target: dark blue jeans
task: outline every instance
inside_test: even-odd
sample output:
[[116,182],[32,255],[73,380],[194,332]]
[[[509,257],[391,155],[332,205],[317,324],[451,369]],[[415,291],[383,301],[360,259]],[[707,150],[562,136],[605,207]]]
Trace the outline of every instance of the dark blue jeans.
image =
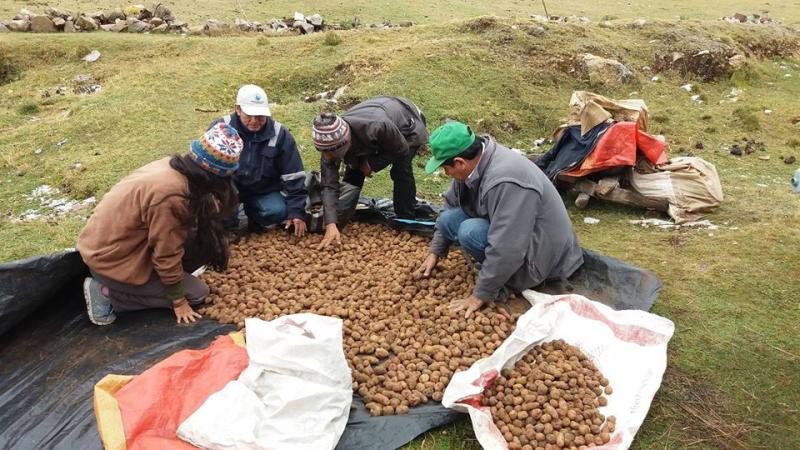
[[461,208],[454,208],[442,212],[438,217],[436,223],[436,227],[448,240],[458,242],[461,247],[478,262],[482,262],[485,258],[485,249],[488,244],[488,237],[489,221],[481,218],[470,218]]
[[283,223],[287,218],[287,204],[283,195],[279,192],[249,197],[241,202],[244,207],[244,211],[249,221],[261,226],[268,226]]

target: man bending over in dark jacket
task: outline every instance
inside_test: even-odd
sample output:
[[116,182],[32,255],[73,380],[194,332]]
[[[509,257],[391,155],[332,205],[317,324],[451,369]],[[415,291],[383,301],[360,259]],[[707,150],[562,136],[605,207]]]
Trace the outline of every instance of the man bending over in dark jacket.
[[[320,249],[340,240],[339,226],[344,227],[349,221],[356,207],[365,178],[391,165],[390,173],[393,183],[393,206],[397,218],[414,218],[416,205],[416,189],[412,166],[412,160],[419,148],[427,143],[428,139],[424,116],[417,106],[408,100],[400,97],[377,97],[358,104],[339,117],[330,113],[325,113],[315,118],[312,129],[314,145],[321,153],[321,179],[325,233]],[[343,160],[346,167],[341,190],[339,183],[339,170]]]
[[465,310],[468,318],[483,305],[496,300],[505,301],[506,287],[519,291],[535,287],[548,279],[567,279],[583,264],[582,251],[561,198],[553,185],[536,165],[521,155],[497,143],[490,137],[477,137],[466,124],[458,122],[447,122],[432,133],[430,144],[432,155],[425,168],[430,174],[442,166],[446,174],[454,180],[445,195],[445,211],[438,217],[428,255],[417,272],[428,277],[440,258],[444,258],[454,242],[479,263],[480,268],[472,295],[464,299],[451,300],[450,307],[453,311]]

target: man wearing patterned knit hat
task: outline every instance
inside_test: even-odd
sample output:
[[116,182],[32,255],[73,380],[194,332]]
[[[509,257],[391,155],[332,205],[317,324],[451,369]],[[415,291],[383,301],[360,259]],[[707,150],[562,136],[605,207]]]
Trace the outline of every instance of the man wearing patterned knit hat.
[[[340,117],[331,113],[324,113],[315,118],[312,131],[313,144],[321,153],[321,179],[325,233],[320,249],[340,240],[339,227],[344,227],[349,221],[356,206],[365,178],[391,165],[390,173],[393,183],[393,206],[397,218],[414,218],[416,205],[416,189],[412,166],[412,160],[418,150],[429,141],[424,116],[417,106],[405,98],[383,96],[367,100],[353,107]],[[341,188],[339,181],[339,170],[342,160],[346,167]]]
[[[295,140],[289,130],[272,117],[266,93],[261,87],[250,84],[241,87],[237,94],[235,112],[213,122],[211,126],[223,122],[235,128],[244,143],[239,167],[234,176],[234,180],[250,228],[257,230],[263,227],[283,223],[287,229],[293,226],[295,235],[302,236],[306,231],[305,212],[307,193],[305,184],[306,176]],[[234,218],[229,225],[235,225],[238,221]]]
[[193,141],[187,154],[164,158],[141,167],[110,189],[98,204],[78,237],[77,248],[92,275],[84,280],[84,293],[89,318],[95,325],[108,325],[115,321],[117,313],[152,308],[172,308],[178,322],[193,322],[201,316],[191,308],[203,302],[210,289],[199,279],[189,274],[206,263],[216,270],[225,270],[228,260],[228,246],[222,224],[233,205],[228,204],[232,194],[231,176],[237,168],[243,145],[235,129],[221,122],[212,127],[198,140]]

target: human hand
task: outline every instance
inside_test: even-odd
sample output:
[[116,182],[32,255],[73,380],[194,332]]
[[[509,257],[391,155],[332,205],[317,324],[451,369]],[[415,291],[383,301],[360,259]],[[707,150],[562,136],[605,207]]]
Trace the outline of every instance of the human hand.
[[428,278],[435,267],[438,262],[439,258],[438,256],[430,252],[418,269],[415,271],[415,275]]
[[341,235],[336,224],[332,223],[327,225],[326,226],[326,230],[323,238],[320,244],[317,249],[321,250],[327,247],[332,243],[341,244]]
[[306,225],[305,221],[299,218],[294,218],[286,221],[285,229],[289,229],[290,227],[294,226],[294,235],[298,237],[304,236],[306,229]]
[[178,299],[180,300],[173,301],[173,309],[176,316],[178,324],[183,323],[194,323],[203,316],[193,310],[191,306],[185,298]]
[[[466,298],[454,300],[450,302],[449,307],[452,312],[456,312],[464,310],[466,311],[465,318],[470,318],[473,314],[484,306],[484,302],[473,295]],[[488,306],[496,309],[501,318],[505,320],[513,320],[507,309],[495,302],[491,302]]]

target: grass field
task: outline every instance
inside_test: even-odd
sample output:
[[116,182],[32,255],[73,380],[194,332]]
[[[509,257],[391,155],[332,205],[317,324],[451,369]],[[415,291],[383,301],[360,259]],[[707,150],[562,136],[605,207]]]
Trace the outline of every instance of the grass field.
[[[483,2],[351,2],[351,7],[319,11],[341,19],[358,12],[365,18],[408,18],[431,24],[405,29],[340,32],[341,45],[326,46],[321,35],[284,38],[241,36],[190,38],[99,33],[72,35],[1,35],[0,55],[20,78],[0,85],[0,242],[0,262],[71,247],[87,212],[20,223],[15,219],[37,204],[26,197],[41,183],[52,184],[75,200],[101,195],[130,170],[156,158],[184,150],[211,120],[230,111],[237,87],[250,81],[263,85],[271,97],[274,116],[295,133],[307,168],[317,168],[319,158],[310,141],[309,121],[326,105],[302,101],[305,96],[348,84],[343,106],[377,94],[405,95],[419,104],[428,117],[431,130],[448,117],[464,120],[510,146],[527,149],[535,138],[548,137],[566,114],[571,91],[586,88],[614,98],[633,96],[647,100],[651,116],[651,132],[666,135],[671,156],[693,153],[717,165],[726,197],[724,205],[708,218],[720,229],[667,231],[637,228],[626,221],[644,216],[643,211],[595,202],[584,212],[571,207],[572,194],[565,198],[582,245],[657,272],[665,286],[652,311],[676,322],[665,379],[632,448],[800,449],[800,338],[800,308],[795,300],[800,284],[798,197],[791,193],[788,180],[799,164],[785,165],[779,157],[800,156],[800,131],[791,121],[800,114],[800,60],[797,53],[751,59],[750,68],[710,82],[663,72],[655,83],[649,70],[657,42],[694,38],[742,47],[749,42],[773,43],[776,32],[789,41],[798,39],[797,31],[782,33],[770,27],[737,26],[710,20],[739,10],[752,12],[765,8],[786,24],[798,21],[798,2],[705,2],[701,8],[679,0],[666,7],[657,2],[602,2],[611,13],[587,2],[548,3],[551,14],[564,14],[580,5],[592,17],[609,14],[622,18],[653,18],[643,29],[589,25],[548,25],[544,36],[526,34],[524,16],[539,12],[540,3],[500,1],[485,6]],[[619,59],[635,72],[639,82],[617,89],[592,86],[569,70],[572,57],[586,51]],[[460,423],[422,436],[409,446],[415,449],[479,448],[468,424]],[[304,2],[237,2],[258,18],[314,10]],[[72,87],[79,74],[89,74],[103,86],[99,93],[42,96],[60,86]],[[435,201],[447,181],[426,176],[417,168],[419,194]],[[728,147],[744,138],[762,141],[766,150],[739,157],[730,156]],[[381,173],[367,183],[367,194],[390,195],[388,175]],[[233,17],[232,2],[205,2],[223,18]],[[679,86],[692,82],[705,101],[697,103]],[[103,52],[98,63],[85,63],[79,58],[94,48]],[[463,20],[486,12],[512,18],[499,20]],[[18,10],[25,2],[3,2],[0,12]],[[191,3],[173,7],[178,16],[189,15]],[[587,215],[601,220],[597,225],[583,224]],[[742,90],[735,103],[729,100],[733,88]]]
[[[295,10],[307,14],[319,13],[330,22],[336,23],[358,16],[366,23],[381,23],[385,18],[395,23],[403,20],[411,20],[419,24],[439,23],[485,15],[524,19],[533,14],[545,15],[545,11],[541,0],[498,0],[490,2],[463,0],[413,0],[403,1],[381,0],[359,0],[332,2],[281,0],[180,0],[166,3],[179,19],[193,23],[199,23],[212,18],[232,22],[236,17],[265,22],[274,17],[291,17]],[[763,1],[743,0],[711,0],[700,3],[692,0],[672,0],[665,3],[641,0],[611,0],[597,1],[568,0],[556,1],[545,1],[548,14],[563,16],[587,16],[596,21],[603,19],[615,19],[626,20],[643,18],[672,20],[687,19],[711,20],[736,13],[749,14],[767,14],[787,24],[799,23],[800,19],[800,0]],[[117,7],[126,4],[115,0],[60,0],[51,4],[77,12],[89,12]],[[7,0],[0,4],[0,17],[10,19],[22,8],[36,9],[40,3],[27,0]],[[136,4],[149,2],[130,2]]]

